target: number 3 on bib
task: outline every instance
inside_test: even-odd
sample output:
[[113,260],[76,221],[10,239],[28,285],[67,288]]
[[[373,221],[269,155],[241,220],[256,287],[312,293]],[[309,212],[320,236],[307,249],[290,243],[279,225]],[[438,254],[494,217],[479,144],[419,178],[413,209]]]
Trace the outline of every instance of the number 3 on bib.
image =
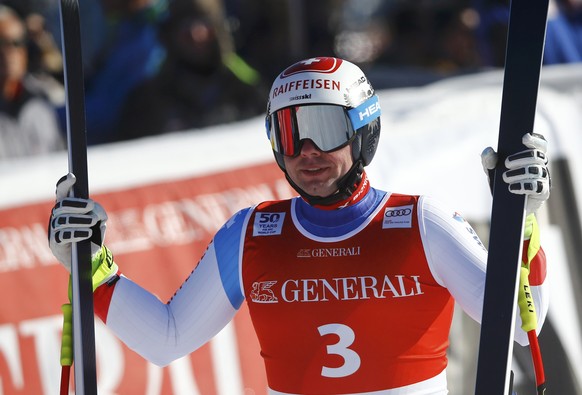
[[323,366],[322,369],[321,375],[325,377],[336,378],[348,376],[356,372],[359,368],[361,364],[361,360],[358,354],[348,347],[353,344],[355,337],[354,331],[349,326],[335,323],[337,324],[329,324],[318,327],[320,335],[323,336],[330,334],[336,334],[339,338],[339,342],[327,346],[327,353],[341,356],[345,362],[340,367],[329,367]]

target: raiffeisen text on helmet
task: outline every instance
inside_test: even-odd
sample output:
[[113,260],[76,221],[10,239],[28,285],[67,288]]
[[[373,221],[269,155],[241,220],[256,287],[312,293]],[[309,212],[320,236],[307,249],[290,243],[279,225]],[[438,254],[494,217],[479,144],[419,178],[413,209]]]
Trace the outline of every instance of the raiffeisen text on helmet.
[[288,92],[293,90],[314,89],[328,89],[340,91],[341,87],[340,81],[327,79],[306,79],[300,80],[290,81],[274,88],[272,94],[271,98],[275,98],[280,94]]
[[272,85],[269,98],[268,116],[285,107],[318,104],[338,105],[349,109],[358,106],[373,94],[373,90],[362,70],[354,64],[344,60],[330,57],[315,57],[298,62],[289,67],[278,76]]

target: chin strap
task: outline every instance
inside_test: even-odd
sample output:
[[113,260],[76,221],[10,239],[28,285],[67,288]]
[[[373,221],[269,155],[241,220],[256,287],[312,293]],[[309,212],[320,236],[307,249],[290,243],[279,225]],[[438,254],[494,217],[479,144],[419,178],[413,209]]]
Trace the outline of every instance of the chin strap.
[[312,206],[331,206],[349,199],[359,187],[363,178],[364,170],[363,165],[359,159],[346,174],[342,178],[338,180],[338,190],[332,195],[325,197],[313,196],[308,194],[304,191],[288,176],[287,172],[285,172],[286,179],[290,184],[300,195],[304,199]]

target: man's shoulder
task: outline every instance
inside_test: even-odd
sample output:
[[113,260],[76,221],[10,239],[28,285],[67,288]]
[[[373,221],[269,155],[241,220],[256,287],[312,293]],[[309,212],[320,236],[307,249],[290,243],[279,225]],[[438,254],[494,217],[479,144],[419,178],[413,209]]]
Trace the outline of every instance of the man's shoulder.
[[400,203],[410,203],[408,204],[417,203],[422,197],[422,195],[410,194],[404,193],[390,192],[389,194],[389,198],[387,204]]
[[229,228],[233,223],[241,224],[247,218],[255,212],[264,212],[283,211],[290,207],[292,199],[284,199],[280,200],[273,200],[263,201],[255,205],[242,208],[233,214],[223,227]]
[[264,211],[281,210],[285,210],[290,207],[292,200],[297,198],[289,198],[291,199],[272,200],[264,201],[260,203],[255,207],[255,211]]

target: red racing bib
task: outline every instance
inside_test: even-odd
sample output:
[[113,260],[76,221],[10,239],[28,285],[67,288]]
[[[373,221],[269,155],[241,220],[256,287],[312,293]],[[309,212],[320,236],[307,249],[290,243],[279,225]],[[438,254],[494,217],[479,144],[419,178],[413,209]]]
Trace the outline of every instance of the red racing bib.
[[340,394],[377,391],[409,385],[439,375],[447,365],[446,353],[454,303],[448,291],[437,283],[430,272],[419,232],[417,208],[418,197],[392,194],[359,229],[341,237],[323,238],[308,233],[292,215],[292,200],[261,203],[252,214],[246,231],[242,269],[244,290],[250,313],[260,344],[270,389],[295,394]]

